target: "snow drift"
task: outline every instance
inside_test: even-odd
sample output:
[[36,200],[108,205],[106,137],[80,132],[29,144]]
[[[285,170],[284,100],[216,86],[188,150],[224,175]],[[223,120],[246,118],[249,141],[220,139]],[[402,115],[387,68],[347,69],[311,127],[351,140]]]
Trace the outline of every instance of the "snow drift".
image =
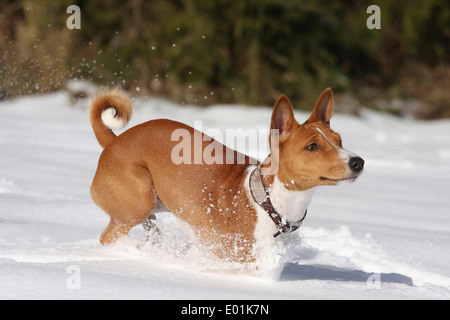
[[[317,191],[308,210],[308,217],[294,236],[295,245],[279,279],[256,277],[231,264],[220,261],[191,242],[182,224],[169,213],[161,213],[156,220],[162,234],[152,236],[154,241],[141,242],[145,234],[142,227],[132,229],[129,238],[112,247],[102,248],[97,240],[109,218],[94,204],[89,195],[89,188],[101,150],[90,127],[86,100],[71,105],[69,95],[61,92],[46,96],[32,96],[0,103],[0,284],[0,299],[315,299],[450,299],[450,293],[450,184],[450,120],[423,122],[401,119],[365,110],[360,118],[337,114],[332,120],[332,128],[341,134],[345,147],[362,156],[366,161],[365,171],[355,184],[335,187],[323,187]],[[196,121],[202,121],[203,129],[268,129],[272,108],[220,105],[203,108],[180,106],[158,99],[134,99],[134,114],[129,127],[154,118],[169,118],[192,125]],[[308,117],[306,113],[296,112],[296,117],[300,122]],[[264,154],[250,154],[261,159]]]

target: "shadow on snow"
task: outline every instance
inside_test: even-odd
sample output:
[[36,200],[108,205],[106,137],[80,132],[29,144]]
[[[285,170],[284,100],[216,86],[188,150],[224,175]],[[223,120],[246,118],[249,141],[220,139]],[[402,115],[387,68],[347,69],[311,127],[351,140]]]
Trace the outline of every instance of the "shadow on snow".
[[412,278],[396,273],[371,273],[358,270],[353,270],[324,265],[303,265],[295,263],[287,263],[281,274],[280,280],[283,281],[306,280],[324,280],[345,281],[366,282],[370,281],[369,278],[372,279],[374,275],[378,275],[378,280],[382,283],[392,283],[405,284],[411,286],[413,286]]

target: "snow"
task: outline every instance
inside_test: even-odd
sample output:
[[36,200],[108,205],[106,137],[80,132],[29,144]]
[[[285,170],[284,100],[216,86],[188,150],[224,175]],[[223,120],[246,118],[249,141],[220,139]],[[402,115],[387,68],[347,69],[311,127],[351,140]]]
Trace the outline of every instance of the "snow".
[[[219,260],[193,242],[182,224],[169,213],[161,213],[156,220],[162,234],[149,237],[153,241],[141,242],[146,233],[140,225],[131,231],[130,237],[111,247],[102,247],[97,241],[109,218],[91,201],[89,189],[101,150],[90,126],[86,99],[73,104],[69,94],[61,92],[44,96],[30,96],[0,103],[0,299],[424,299],[450,299],[450,120],[423,122],[397,118],[367,110],[363,110],[361,118],[338,114],[332,118],[332,128],[341,134],[346,148],[363,157],[366,162],[365,171],[355,183],[336,187],[322,187],[317,190],[308,209],[308,216],[293,238],[296,243],[295,250],[278,280],[250,274],[234,265]],[[271,108],[230,105],[217,105],[206,108],[178,105],[156,98],[136,99],[134,114],[128,127],[154,118],[169,118],[193,125],[195,121],[202,121],[203,130],[214,129],[266,129],[270,122]],[[300,123],[307,118],[308,113],[295,112]],[[252,156],[265,157],[260,150],[249,150]]]

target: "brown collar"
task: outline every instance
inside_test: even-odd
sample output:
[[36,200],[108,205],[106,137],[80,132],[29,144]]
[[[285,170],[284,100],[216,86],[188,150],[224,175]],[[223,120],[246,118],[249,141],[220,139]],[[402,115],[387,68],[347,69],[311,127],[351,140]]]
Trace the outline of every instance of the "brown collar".
[[250,191],[252,195],[254,201],[266,212],[275,224],[279,231],[272,236],[276,237],[283,233],[293,232],[298,229],[301,225],[307,214],[307,209],[304,215],[300,221],[292,223],[289,222],[276,211],[271,202],[269,192],[262,179],[260,171],[260,165],[251,172],[249,181]]

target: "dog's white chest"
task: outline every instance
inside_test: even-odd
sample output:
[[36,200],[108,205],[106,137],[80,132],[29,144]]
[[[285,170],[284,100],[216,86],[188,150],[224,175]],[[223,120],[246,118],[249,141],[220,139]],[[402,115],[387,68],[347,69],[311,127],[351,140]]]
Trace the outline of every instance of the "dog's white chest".
[[270,197],[272,203],[274,207],[280,215],[290,222],[296,222],[302,220],[305,214],[306,210],[315,191],[315,188],[310,189],[305,191],[290,191],[281,183],[276,176],[272,185],[269,189]]
[[[255,244],[255,252],[258,263],[259,270],[266,275],[277,278],[282,271],[285,261],[289,256],[289,241],[295,241],[296,238],[288,234],[284,234],[278,237],[274,238],[274,234],[279,230],[266,211],[253,201],[254,207],[257,213],[257,221],[254,234]],[[311,189],[303,192],[287,190],[285,186],[275,177],[274,182],[269,190],[271,202],[274,207],[281,216],[289,222],[296,222],[302,220],[305,214],[308,205],[314,193],[315,189]]]

